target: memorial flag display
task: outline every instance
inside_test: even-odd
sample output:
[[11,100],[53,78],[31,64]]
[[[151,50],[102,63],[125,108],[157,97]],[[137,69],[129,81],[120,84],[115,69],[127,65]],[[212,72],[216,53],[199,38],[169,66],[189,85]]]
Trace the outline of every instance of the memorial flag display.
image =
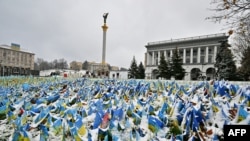
[[[231,136],[238,135],[248,135],[249,130],[246,126],[250,126],[250,86],[236,84],[224,80],[218,81],[194,81],[188,84],[180,83],[178,81],[166,80],[138,80],[134,79],[124,80],[113,79],[61,78],[39,78],[5,77],[0,86],[0,140],[9,140],[16,141],[20,140],[31,141],[58,141],[62,140],[89,141],[105,140],[122,141],[142,141],[146,140],[167,141],[210,140],[222,140],[225,136],[224,126],[227,128],[226,133]],[[245,126],[239,131],[229,125]]]

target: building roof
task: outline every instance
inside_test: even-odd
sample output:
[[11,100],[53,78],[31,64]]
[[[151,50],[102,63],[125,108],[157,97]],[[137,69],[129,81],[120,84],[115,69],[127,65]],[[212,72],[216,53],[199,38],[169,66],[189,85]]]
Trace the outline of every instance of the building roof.
[[184,38],[174,39],[160,41],[148,42],[148,45],[147,43],[146,47],[151,46],[165,44],[175,43],[182,42],[191,42],[189,41],[193,42],[192,41],[209,39],[222,38],[226,38],[224,37],[228,38],[228,36],[224,33],[219,33],[217,34],[213,34],[198,36]]
[[[14,46],[10,46],[8,45],[2,44],[1,46],[0,44],[0,48],[2,48],[10,50],[14,50],[16,49],[12,48]],[[15,51],[18,51],[23,52],[31,54],[35,54],[34,53],[25,49],[21,48],[20,47],[19,45],[18,50]],[[17,47],[16,45],[15,47]]]

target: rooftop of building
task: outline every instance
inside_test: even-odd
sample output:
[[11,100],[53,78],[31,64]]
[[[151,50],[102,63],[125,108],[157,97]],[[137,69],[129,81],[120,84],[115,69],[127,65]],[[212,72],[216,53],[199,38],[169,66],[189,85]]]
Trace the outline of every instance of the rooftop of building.
[[149,43],[145,46],[157,45],[162,44],[173,43],[177,42],[190,41],[205,39],[215,38],[222,37],[227,37],[226,33],[218,33],[216,34],[212,34],[206,35],[196,36],[183,38],[175,39],[165,40],[161,41],[147,42]]
[[23,47],[22,49],[20,45],[15,43],[11,43],[11,45],[8,45],[4,44],[0,45],[0,48],[2,48],[10,50],[14,50],[22,52],[34,54],[34,53],[24,48]]

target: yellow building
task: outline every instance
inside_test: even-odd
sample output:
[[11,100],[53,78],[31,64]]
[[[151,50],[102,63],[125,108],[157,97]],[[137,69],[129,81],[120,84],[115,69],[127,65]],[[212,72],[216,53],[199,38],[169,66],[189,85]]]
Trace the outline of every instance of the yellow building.
[[82,62],[72,61],[70,64],[70,69],[80,71],[78,70],[82,70]]
[[5,45],[0,45],[0,76],[20,75],[30,75],[32,70],[34,70],[34,58],[35,54],[21,49],[19,44],[16,44],[12,43],[11,46]]

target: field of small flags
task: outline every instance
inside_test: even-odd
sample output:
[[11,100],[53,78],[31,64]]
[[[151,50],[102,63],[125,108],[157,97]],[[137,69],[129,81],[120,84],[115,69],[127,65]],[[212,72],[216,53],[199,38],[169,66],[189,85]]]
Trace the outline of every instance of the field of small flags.
[[69,78],[47,77],[0,77],[0,140],[21,141],[125,141],[165,141],[169,140],[173,141],[204,140],[223,140],[223,125],[240,124],[245,124],[250,125],[250,86],[234,84],[225,80],[217,81],[195,81],[191,84],[182,84],[177,81],[171,80],[135,80],[131,79],[127,80],[105,79]]

